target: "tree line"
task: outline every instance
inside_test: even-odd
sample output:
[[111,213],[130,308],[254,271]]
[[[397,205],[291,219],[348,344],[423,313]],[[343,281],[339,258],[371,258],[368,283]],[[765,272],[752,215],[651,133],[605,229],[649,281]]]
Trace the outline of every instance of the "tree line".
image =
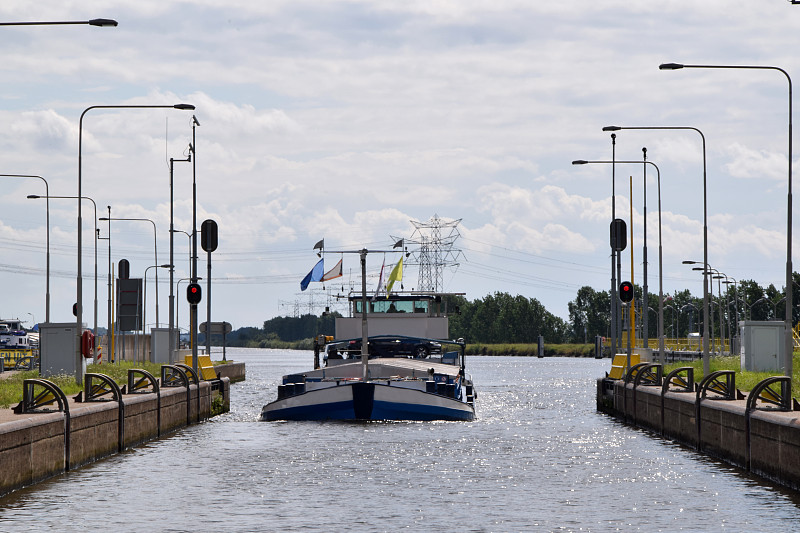
[[[470,301],[461,296],[444,296],[443,305],[449,317],[450,338],[462,338],[472,343],[535,343],[541,334],[550,343],[567,343],[570,338],[570,328],[567,322],[551,313],[536,299],[496,292],[483,298]],[[277,317],[264,321],[262,328],[250,327],[240,328],[227,335],[227,341],[229,346],[263,346],[265,341],[278,341],[295,342],[312,338],[318,335],[334,335],[335,318],[341,314],[335,312],[320,316],[309,314],[298,317]]]
[[[728,338],[737,334],[739,323],[745,320],[761,321],[772,320],[784,320],[786,315],[786,294],[784,288],[778,289],[773,284],[763,287],[753,280],[743,280],[735,283],[726,278],[710,279],[709,296],[709,331],[711,336]],[[576,299],[568,303],[572,339],[577,339],[584,335],[589,339],[593,339],[595,335],[610,336],[610,291],[597,291],[587,285],[578,290]],[[690,333],[703,333],[703,295],[693,296],[688,289],[664,295],[664,333],[665,337],[684,338]],[[637,307],[637,316],[641,317],[646,310],[648,314],[648,338],[657,338],[659,296],[648,291],[648,309],[643,309],[643,287],[634,285],[634,301]],[[793,297],[792,308],[792,325],[796,325],[800,316],[800,298]],[[800,274],[793,272],[794,287],[800,287]],[[643,321],[637,319],[637,323],[640,328]]]
[[[565,320],[551,313],[536,299],[502,292],[498,292],[471,301],[462,296],[444,295],[443,304],[449,318],[451,339],[463,338],[470,343],[535,343],[540,335],[549,343],[560,344],[593,342],[595,336],[610,337],[610,291],[584,286],[579,289],[574,300],[568,302],[569,319]],[[752,280],[744,280],[735,284],[716,279],[710,295],[711,320],[709,326],[712,335],[730,337],[737,331],[739,322],[743,320],[782,320],[785,315],[785,292],[772,285],[762,287]],[[230,346],[257,346],[264,341],[279,341],[294,342],[312,338],[319,334],[334,335],[335,318],[342,315],[335,312],[320,316],[309,314],[298,317],[277,317],[264,321],[262,328],[252,327],[241,328],[226,336]],[[703,296],[693,296],[688,289],[664,295],[664,334],[668,337],[687,337],[689,333],[703,332]],[[658,295],[648,292],[648,337],[657,338]],[[642,287],[634,285],[634,298],[638,316],[642,316]],[[793,300],[793,324],[800,318],[800,297]],[[795,284],[800,287],[800,274],[794,273]]]

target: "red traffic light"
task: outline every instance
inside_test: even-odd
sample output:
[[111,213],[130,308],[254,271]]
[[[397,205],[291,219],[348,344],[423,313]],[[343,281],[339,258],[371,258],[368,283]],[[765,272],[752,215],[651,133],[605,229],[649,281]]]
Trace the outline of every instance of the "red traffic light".
[[627,303],[631,302],[633,300],[634,292],[634,288],[631,282],[626,281],[619,284],[619,297],[622,302]]
[[187,300],[190,304],[195,305],[201,302],[202,295],[201,286],[196,283],[190,283],[187,287]]

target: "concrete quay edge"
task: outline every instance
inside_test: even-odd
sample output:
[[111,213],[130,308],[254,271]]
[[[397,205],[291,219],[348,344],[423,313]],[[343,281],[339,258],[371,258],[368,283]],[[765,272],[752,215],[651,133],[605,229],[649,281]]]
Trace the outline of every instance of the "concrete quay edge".
[[[69,413],[57,411],[17,414],[11,409],[0,409],[0,464],[4,465],[0,472],[0,496],[117,453],[127,448],[150,441],[211,417],[213,396],[211,382],[203,382],[186,387],[161,387],[158,394],[151,392],[122,395],[121,402],[106,400],[78,403],[73,398],[68,399]],[[230,408],[230,378],[222,377],[221,393],[225,412]]]
[[691,448],[774,483],[796,491],[800,490],[800,411],[780,411],[776,409],[755,409],[747,413],[746,400],[730,400],[701,398],[698,404],[696,392],[662,391],[660,386],[626,384],[621,380],[613,380],[613,392],[609,392],[608,378],[599,378],[597,385],[597,409],[612,416],[624,423],[641,428]]

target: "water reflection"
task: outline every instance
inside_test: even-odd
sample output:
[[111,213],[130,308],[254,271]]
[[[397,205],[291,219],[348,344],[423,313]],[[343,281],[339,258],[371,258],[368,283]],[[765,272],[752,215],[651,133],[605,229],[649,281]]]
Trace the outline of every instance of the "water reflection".
[[308,369],[311,354],[231,350],[230,357],[247,361],[247,382],[233,386],[231,413],[4,498],[0,515],[0,530],[77,531],[93,526],[160,531],[261,531],[290,530],[327,531],[451,530],[482,531],[606,531],[610,530],[677,531],[786,529],[787,521],[800,519],[795,495],[752,479],[731,468],[670,442],[622,425],[594,410],[595,378],[608,368],[607,360],[472,357],[468,363],[479,388],[478,419],[472,422],[386,423],[257,422],[262,405],[273,398],[281,375]]

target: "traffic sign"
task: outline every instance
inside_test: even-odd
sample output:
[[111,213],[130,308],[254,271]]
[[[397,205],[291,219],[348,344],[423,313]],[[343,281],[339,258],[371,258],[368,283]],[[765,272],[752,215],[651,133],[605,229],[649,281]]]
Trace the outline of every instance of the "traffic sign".
[[[232,325],[227,322],[210,322],[210,335],[226,335],[232,331]],[[207,327],[207,322],[199,323],[199,333],[206,333]]]

